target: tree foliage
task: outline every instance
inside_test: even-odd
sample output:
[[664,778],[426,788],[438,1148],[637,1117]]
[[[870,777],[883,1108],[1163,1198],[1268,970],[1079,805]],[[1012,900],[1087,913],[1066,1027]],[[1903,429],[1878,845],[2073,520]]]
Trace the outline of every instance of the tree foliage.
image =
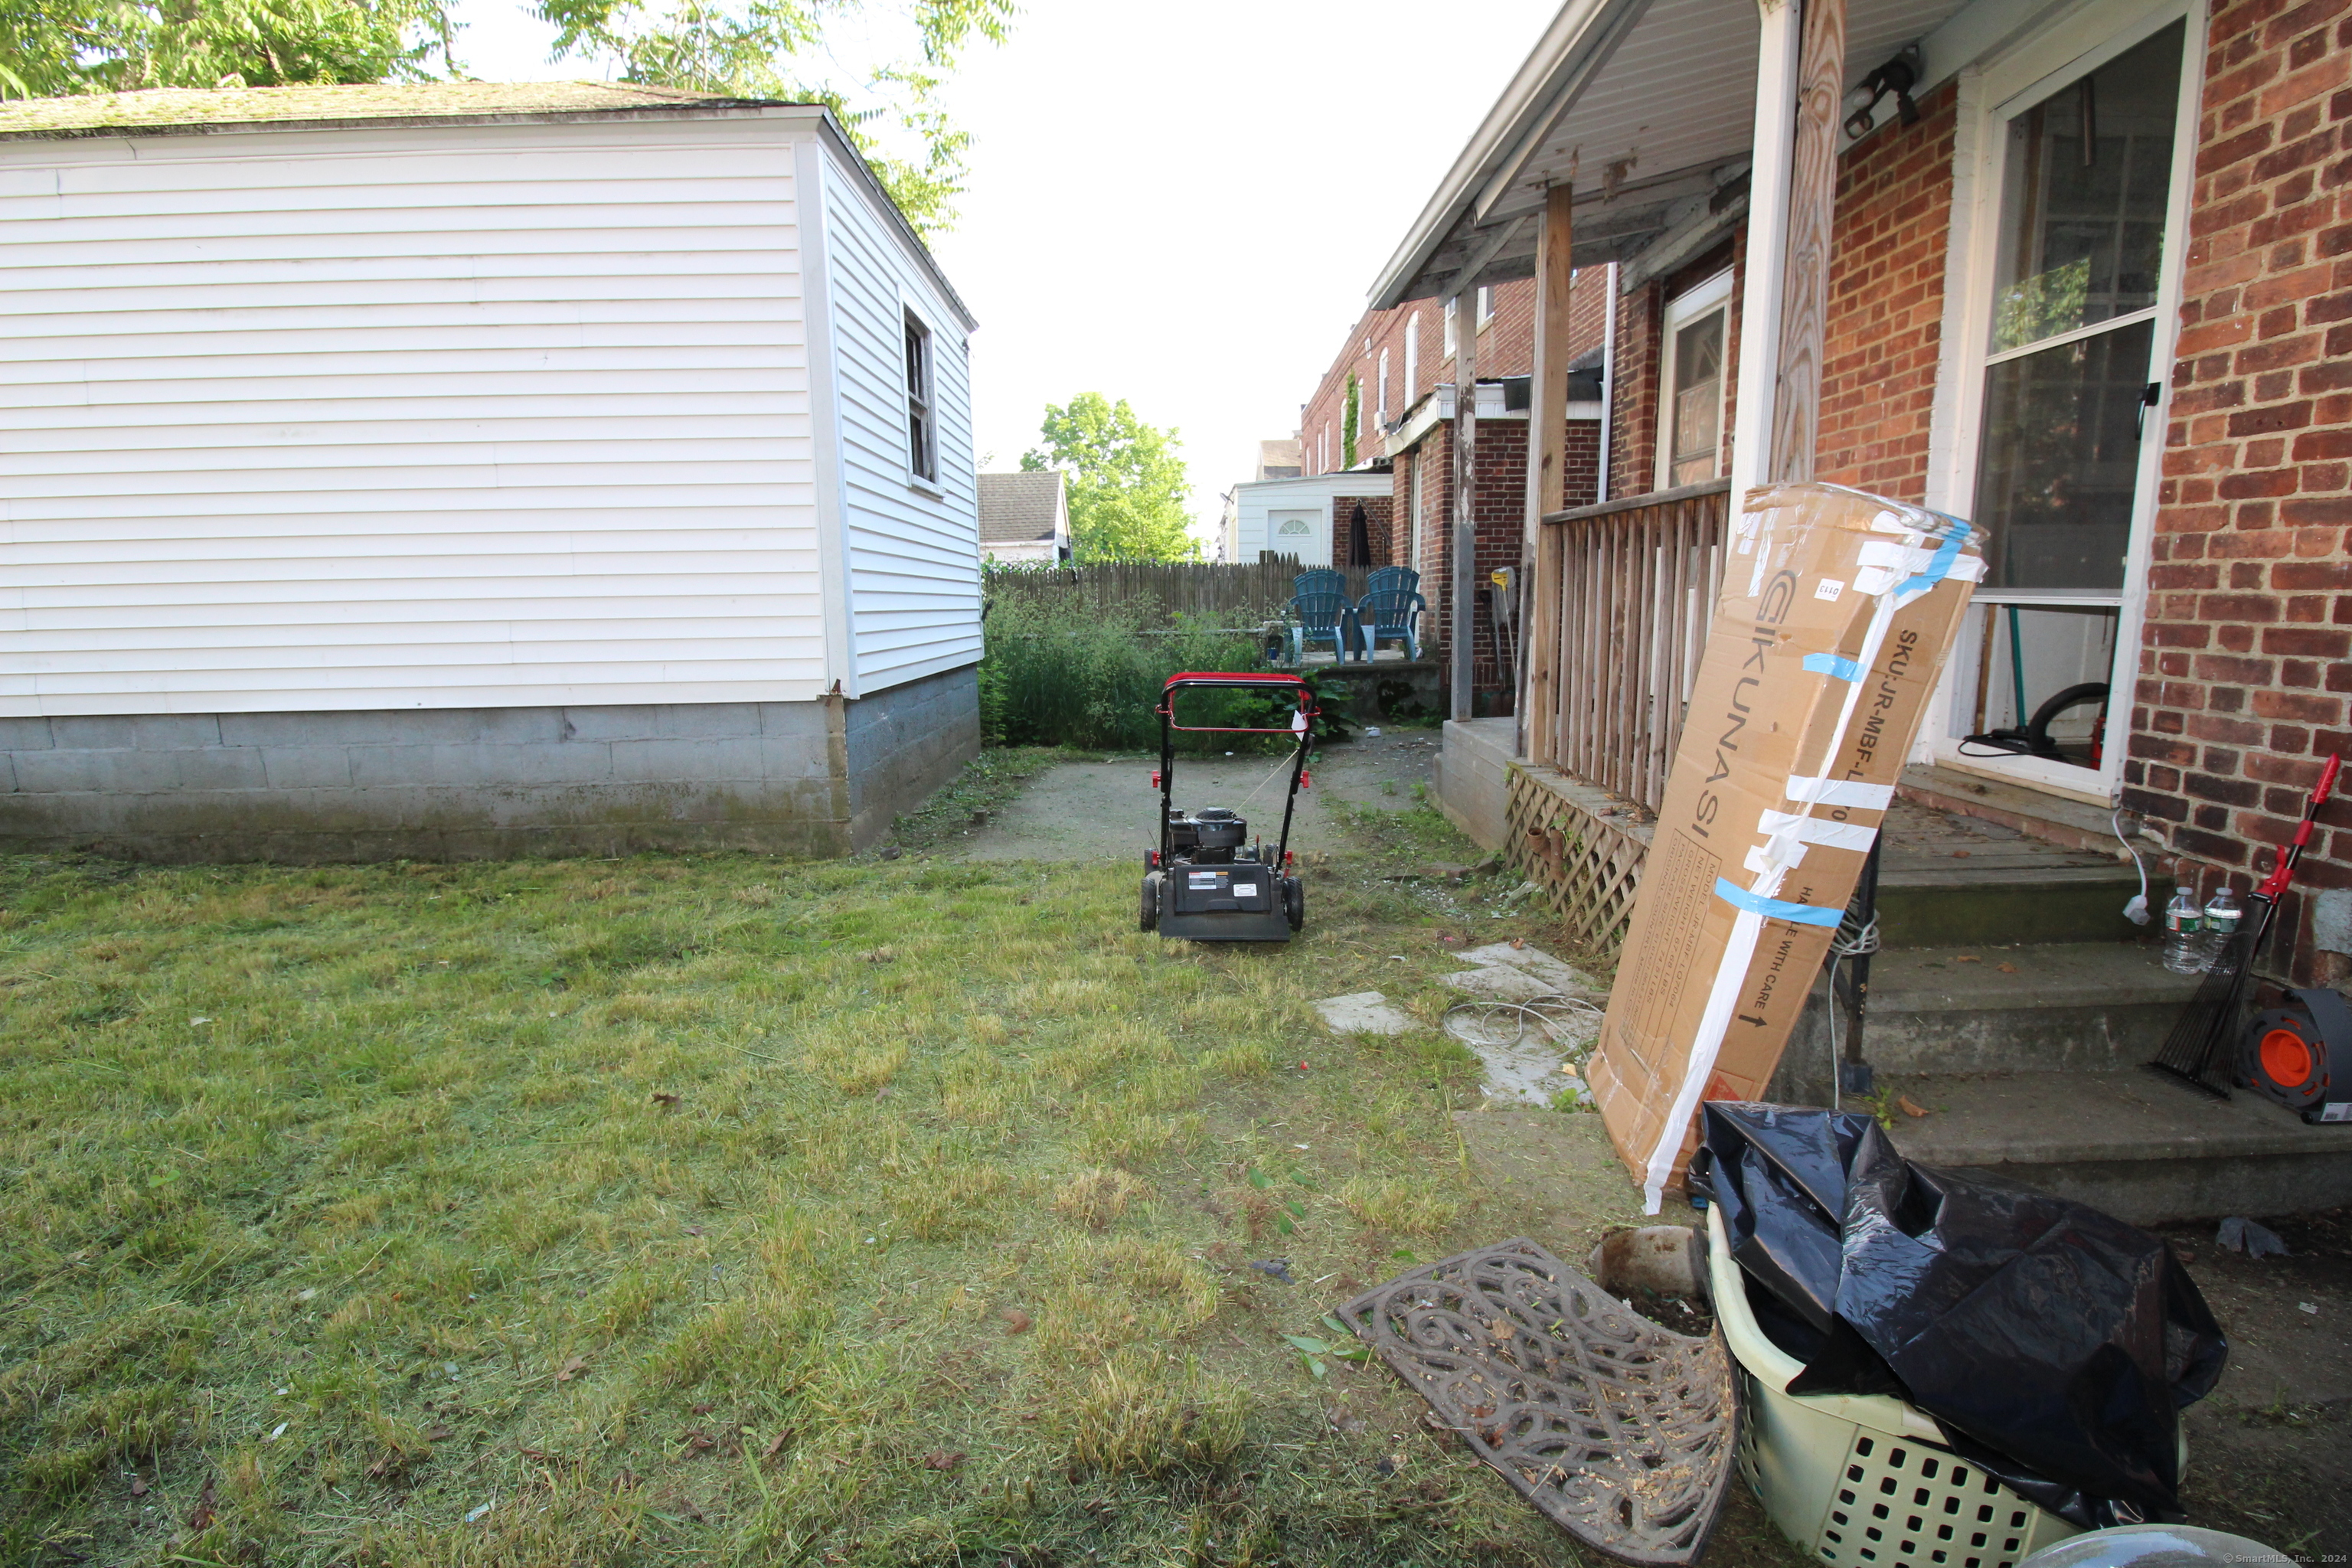
[[0,0],[0,89],[18,98],[173,88],[253,87],[426,79],[450,65],[451,25],[442,0]]
[[1341,426],[1343,468],[1352,469],[1357,464],[1361,416],[1361,388],[1359,377],[1351,372],[1346,384]]
[[[954,127],[938,103],[938,89],[974,38],[1002,44],[1015,11],[1014,0],[659,0],[645,5],[627,0],[538,0],[534,10],[560,28],[557,57],[580,56],[611,64],[624,80],[698,91],[824,103],[833,109],[909,221],[925,233],[946,227],[953,219],[953,198],[962,191],[969,135]],[[812,66],[830,54],[827,26],[839,18],[877,9],[890,9],[912,45],[909,57],[872,64],[854,89],[831,79]],[[913,159],[893,155],[890,145],[920,147]]]
[[[830,106],[911,223],[926,233],[948,226],[964,184],[969,136],[950,123],[938,99],[942,84],[973,40],[1003,41],[1016,0],[517,0],[559,28],[556,54],[608,67],[624,81],[717,94],[821,102]],[[464,74],[463,51],[445,0],[0,0],[0,94],[26,97],[170,88],[253,87],[426,79]],[[842,82],[833,31],[854,17],[877,24],[857,41],[894,40],[901,57],[866,63]]]
[[1029,471],[1057,468],[1066,474],[1074,558],[1080,561],[1180,561],[1196,558],[1199,545],[1189,536],[1186,503],[1190,484],[1177,431],[1159,429],[1141,421],[1124,399],[1113,404],[1098,392],[1079,393],[1065,406],[1047,406],[1041,431],[1044,445],[1024,454],[1021,466]]

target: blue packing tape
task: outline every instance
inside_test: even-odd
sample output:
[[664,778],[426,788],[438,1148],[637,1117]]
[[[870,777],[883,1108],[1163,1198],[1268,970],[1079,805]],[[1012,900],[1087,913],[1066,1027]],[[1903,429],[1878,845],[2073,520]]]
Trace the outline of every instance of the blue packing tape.
[[1804,657],[1801,664],[1805,670],[1830,674],[1837,679],[1852,682],[1860,680],[1862,674],[1861,667],[1854,660],[1830,654],[1811,654]]
[[1962,548],[1973,531],[1970,525],[1955,519],[1951,530],[1947,533],[1927,567],[1921,573],[1897,584],[1895,593],[1899,595],[1916,590],[1923,591],[1932,588],[1945,579],[1957,561]]
[[1715,895],[1738,909],[1758,913],[1767,918],[1810,925],[1837,927],[1844,917],[1843,910],[1767,898],[1739,887],[1727,879],[1718,878],[1715,885]]

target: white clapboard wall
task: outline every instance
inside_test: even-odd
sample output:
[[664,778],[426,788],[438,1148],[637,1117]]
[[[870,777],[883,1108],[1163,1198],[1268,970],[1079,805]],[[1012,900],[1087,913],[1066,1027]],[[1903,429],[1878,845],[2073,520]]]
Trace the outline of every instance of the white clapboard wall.
[[[836,370],[842,497],[852,610],[851,647],[860,692],[973,663],[980,658],[980,578],[975,468],[969,410],[968,351],[961,321],[896,242],[882,210],[860,180],[830,159],[823,166],[832,359]],[[904,324],[910,311],[933,331],[935,396],[940,405],[938,484],[928,488],[909,483]]]
[[[825,619],[845,567],[824,531],[808,314],[811,210],[802,193],[812,144],[840,159],[807,110],[758,116],[299,131],[0,142],[0,715],[53,715],[812,700],[840,680],[852,695],[976,656],[976,602],[961,625],[878,636],[871,675],[844,665]],[[929,518],[849,507],[835,521],[856,540],[916,527],[911,574],[969,574],[971,479],[961,318],[945,318],[940,359],[957,367],[942,465],[958,481]],[[916,272],[913,246],[869,207],[874,250],[893,274]],[[919,596],[895,592],[874,615],[891,625]],[[844,266],[872,265],[843,221]]]

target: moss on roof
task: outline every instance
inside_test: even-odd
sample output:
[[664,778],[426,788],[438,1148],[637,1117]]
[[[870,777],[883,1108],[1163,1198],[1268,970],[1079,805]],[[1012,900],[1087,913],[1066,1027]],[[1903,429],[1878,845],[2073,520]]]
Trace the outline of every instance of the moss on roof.
[[411,84],[369,84],[196,89],[159,89],[0,102],[0,135],[73,135],[145,128],[165,129],[299,121],[343,121],[412,118],[562,115],[679,107],[719,108],[747,106],[755,100],[627,84],[582,81],[506,83],[459,81]]

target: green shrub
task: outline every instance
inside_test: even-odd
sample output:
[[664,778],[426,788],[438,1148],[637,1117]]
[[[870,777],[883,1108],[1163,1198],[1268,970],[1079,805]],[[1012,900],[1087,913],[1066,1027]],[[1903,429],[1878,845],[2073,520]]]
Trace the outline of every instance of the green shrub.
[[[1099,607],[1082,595],[999,595],[990,605],[980,678],[982,715],[990,744],[1060,745],[1095,749],[1156,750],[1160,740],[1155,707],[1168,676],[1184,670],[1256,670],[1265,666],[1252,637],[1216,630],[1180,614],[1172,631],[1158,631],[1159,606],[1148,600]],[[1204,695],[1197,710],[1188,700],[1185,716],[1207,722],[1240,722],[1244,696]],[[1187,750],[1210,750],[1206,737],[1185,737]],[[1230,741],[1219,740],[1213,750],[1241,749]]]

